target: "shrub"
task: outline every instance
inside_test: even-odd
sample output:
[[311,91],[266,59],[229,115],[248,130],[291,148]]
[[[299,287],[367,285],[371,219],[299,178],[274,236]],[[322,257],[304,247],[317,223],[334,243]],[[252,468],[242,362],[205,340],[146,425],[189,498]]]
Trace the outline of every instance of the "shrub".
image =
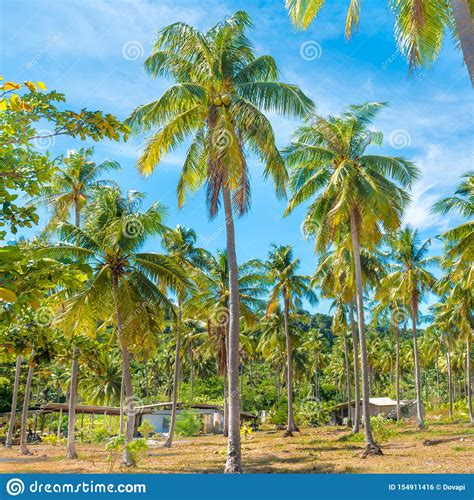
[[176,434],[183,436],[187,436],[189,437],[198,434],[201,428],[201,424],[199,416],[193,411],[186,410],[181,412],[177,415],[176,422]]
[[391,424],[385,417],[381,416],[377,416],[370,419],[372,432],[375,442],[380,445],[384,442],[388,441],[395,433],[393,428]]
[[145,452],[149,448],[144,438],[140,438],[129,442],[126,446],[127,449],[130,453],[133,464],[136,465],[139,459]]
[[298,409],[297,414],[302,426],[309,426],[314,427],[318,426],[323,425],[329,422],[330,413],[326,405],[319,402],[309,401],[301,404]]
[[277,426],[285,426],[287,423],[288,416],[287,401],[281,401],[279,407],[276,406],[271,410],[268,421],[273,424]]
[[244,424],[241,428],[240,431],[241,436],[243,436],[245,440],[253,433],[253,431],[252,427]]
[[105,449],[110,452],[107,457],[107,461],[109,462],[109,473],[113,472],[113,469],[115,465],[118,454],[123,450],[124,439],[124,435],[120,434],[110,439],[106,445]]
[[139,425],[138,430],[146,440],[147,439],[153,434],[154,434],[154,427],[148,420],[144,420],[140,426]]

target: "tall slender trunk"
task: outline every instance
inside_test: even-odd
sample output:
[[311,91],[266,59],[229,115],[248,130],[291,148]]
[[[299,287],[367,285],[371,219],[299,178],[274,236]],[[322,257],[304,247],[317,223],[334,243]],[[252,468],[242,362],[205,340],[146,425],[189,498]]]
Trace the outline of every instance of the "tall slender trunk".
[[73,350],[72,370],[70,388],[68,411],[68,424],[67,447],[67,459],[77,459],[78,457],[75,446],[75,421],[78,375],[78,349],[74,345]]
[[122,372],[121,377],[120,398],[120,404],[119,425],[119,430],[120,434],[124,434],[124,403],[125,399],[124,390],[124,384],[123,369]]
[[441,402],[441,395],[440,386],[439,373],[438,358],[436,355],[435,360],[435,372],[436,376],[437,392],[437,400],[438,406]]
[[32,382],[33,375],[35,367],[34,362],[35,351],[36,350],[32,349],[31,356],[31,360],[29,364],[24,396],[22,412],[21,419],[20,442],[20,450],[21,454],[26,455],[32,455],[27,446],[27,422],[29,402]]
[[6,438],[5,445],[6,448],[11,449],[12,447],[12,441],[16,418],[16,412],[19,387],[21,370],[22,356],[19,354],[16,359],[16,365],[14,382],[11,409],[9,425]]
[[230,313],[228,367],[229,428],[227,461],[225,467],[225,473],[242,473],[241,458],[240,418],[239,375],[239,355],[240,311],[239,296],[238,273],[233,216],[231,200],[229,187],[226,184],[223,188],[223,194],[226,222],[226,233],[227,253],[229,272],[229,293]]
[[168,436],[163,446],[169,449],[172,445],[174,434],[176,419],[178,396],[178,391],[180,368],[180,352],[181,344],[180,331],[182,316],[182,311],[181,302],[182,301],[178,300],[178,317],[176,325],[176,338],[175,357],[174,370],[173,391],[172,406],[171,419]]
[[228,438],[229,434],[229,412],[228,389],[228,380],[227,373],[229,361],[229,341],[228,322],[226,322],[224,329],[225,358],[225,364],[223,378],[224,393],[223,422],[223,436]]
[[417,415],[418,427],[420,430],[424,427],[423,412],[422,393],[420,372],[419,359],[418,349],[417,332],[417,312],[418,308],[417,299],[413,297],[411,306],[412,308],[412,320],[413,338],[414,360],[414,368],[415,384],[417,403],[416,405],[417,409]]
[[396,370],[395,368],[396,373],[395,377],[396,395],[396,409],[397,421],[401,421],[400,397],[400,333],[398,325],[395,318],[394,325],[396,341]]
[[286,368],[287,384],[287,393],[288,407],[287,428],[285,433],[285,437],[293,436],[293,432],[298,430],[294,419],[293,398],[292,353],[289,330],[289,299],[287,296],[287,292],[286,288],[283,288],[284,302],[284,322],[286,346],[286,353],[287,359]]
[[446,356],[447,360],[448,382],[448,388],[449,410],[449,415],[452,420],[453,416],[453,383],[452,376],[451,361],[451,357],[449,341],[450,340],[446,339],[446,349],[447,347]]
[[135,465],[132,456],[126,445],[133,440],[135,417],[134,398],[131,375],[130,362],[130,357],[126,340],[123,330],[123,322],[119,302],[118,277],[113,273],[111,283],[114,301],[119,339],[122,356],[122,363],[123,377],[127,410],[127,422],[124,443],[125,443],[122,461],[123,465],[130,466]]
[[350,366],[348,354],[347,337],[347,332],[345,331],[343,332],[344,338],[344,356],[345,360],[346,382],[347,391],[348,411],[348,417],[349,421],[352,421],[353,417],[352,405],[351,390],[351,385]]
[[349,304],[350,312],[350,320],[351,332],[353,347],[354,380],[355,392],[355,403],[353,419],[353,424],[352,433],[358,433],[360,428],[360,382],[359,377],[360,371],[359,366],[359,362],[358,343],[356,327],[354,316],[354,302],[352,298]]
[[149,383],[148,368],[147,361],[145,358],[144,363],[144,369],[145,387],[145,395],[148,400],[150,394],[149,389]]
[[194,368],[193,349],[192,340],[191,340],[189,345],[190,363],[190,403],[193,403],[194,395]]
[[375,442],[371,430],[369,404],[369,369],[366,342],[362,277],[362,273],[360,256],[359,219],[354,207],[350,212],[351,232],[353,251],[354,264],[356,283],[356,296],[358,327],[360,344],[362,375],[363,418],[366,447],[364,452],[364,456],[372,454],[383,454],[380,448]]
[[[75,422],[77,398],[78,380],[78,367],[79,369],[78,358],[79,352],[76,346],[73,346],[70,389],[69,391],[68,414],[68,424],[67,447],[67,459],[76,459],[78,458],[75,446]],[[78,229],[80,226],[80,216],[81,218],[80,210],[77,198],[75,199],[75,224]]]
[[474,25],[469,4],[469,0],[451,0],[451,4],[456,26],[456,30],[459,37],[464,60],[468,70],[472,85],[474,86]]
[[471,340],[470,342],[471,331],[468,331],[466,342],[466,384],[468,408],[469,410],[470,423],[474,425],[474,417],[472,405],[472,393],[471,370]]

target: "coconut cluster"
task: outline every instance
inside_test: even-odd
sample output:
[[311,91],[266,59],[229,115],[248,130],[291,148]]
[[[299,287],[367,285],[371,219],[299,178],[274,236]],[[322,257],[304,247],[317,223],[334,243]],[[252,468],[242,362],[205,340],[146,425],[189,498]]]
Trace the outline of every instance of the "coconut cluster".
[[224,94],[220,96],[218,96],[214,99],[213,104],[216,106],[228,106],[230,103],[230,95],[228,94]]

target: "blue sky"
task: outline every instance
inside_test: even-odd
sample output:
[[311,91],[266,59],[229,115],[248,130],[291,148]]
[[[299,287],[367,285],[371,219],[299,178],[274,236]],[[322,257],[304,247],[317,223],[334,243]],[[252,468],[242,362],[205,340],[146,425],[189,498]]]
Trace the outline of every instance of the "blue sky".
[[[149,52],[156,32],[165,25],[181,20],[204,30],[237,10],[246,10],[252,17],[256,26],[251,35],[257,54],[270,54],[276,58],[283,81],[298,84],[315,101],[320,114],[336,114],[347,105],[367,101],[386,101],[391,104],[380,116],[375,125],[386,135],[382,152],[405,156],[417,163],[423,175],[412,191],[413,202],[406,214],[406,222],[418,227],[423,238],[432,237],[458,222],[455,216],[443,217],[429,213],[434,201],[452,192],[462,174],[473,166],[472,92],[467,72],[449,37],[435,66],[414,77],[410,76],[405,62],[398,52],[393,39],[393,19],[384,2],[373,0],[364,1],[359,30],[348,43],[344,39],[345,3],[330,1],[307,31],[295,33],[284,9],[284,0],[200,0],[79,0],[49,1],[2,0],[1,5],[1,72],[8,80],[42,80],[48,87],[66,94],[69,108],[99,109],[124,118],[137,106],[158,98],[170,82],[153,80],[142,71],[142,64]],[[142,139],[138,138],[123,144],[103,142],[95,146],[96,160],[115,159],[121,163],[123,171],[115,177],[124,189],[136,189],[147,193],[147,203],[158,200],[169,207],[168,225],[191,226],[198,232],[200,245],[212,250],[225,247],[225,233],[221,216],[211,223],[206,216],[202,192],[191,198],[182,210],[176,208],[175,188],[184,156],[184,148],[169,155],[150,178],[144,179],[137,174],[134,166]],[[304,240],[300,230],[304,209],[297,209],[292,216],[282,220],[284,204],[276,200],[272,186],[261,178],[262,167],[251,160],[252,192],[252,208],[249,214],[237,222],[238,261],[266,256],[270,243],[291,244],[302,261],[301,272],[312,273],[316,261],[311,243]],[[277,116],[271,116],[279,147],[286,145],[297,123]],[[50,148],[54,156],[68,150],[92,144],[58,138]],[[441,253],[441,244],[434,240],[432,252]],[[149,242],[149,250],[160,250],[158,242]],[[32,236],[36,231],[23,231],[24,236]]]

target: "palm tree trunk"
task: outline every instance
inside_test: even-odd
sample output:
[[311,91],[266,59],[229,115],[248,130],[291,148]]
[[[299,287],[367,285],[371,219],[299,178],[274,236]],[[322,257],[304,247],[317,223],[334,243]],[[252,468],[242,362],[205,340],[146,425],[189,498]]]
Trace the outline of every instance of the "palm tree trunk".
[[[76,411],[78,380],[78,350],[76,346],[73,346],[72,364],[71,373],[71,381],[69,394],[68,415],[68,425],[67,448],[67,459],[76,459],[78,458],[75,446],[75,428],[74,430]],[[80,210],[77,198],[75,199],[75,224],[78,229],[80,226]]]
[[20,443],[20,450],[21,454],[26,455],[32,455],[27,446],[27,422],[29,402],[31,389],[32,381],[34,370],[34,365],[33,363],[36,350],[32,349],[31,356],[31,361],[28,368],[27,380],[26,381],[21,420]]
[[395,318],[394,324],[396,341],[396,378],[395,382],[396,388],[396,409],[397,421],[401,421],[400,397],[400,333],[398,325]]
[[469,330],[466,341],[466,375],[467,395],[468,407],[469,411],[470,423],[474,425],[474,417],[472,405],[472,398],[471,365],[471,346],[470,337],[471,333]]
[[435,360],[435,371],[436,375],[437,393],[437,400],[438,406],[441,402],[441,395],[440,386],[439,373],[438,358],[436,355]]
[[422,392],[421,387],[421,382],[419,360],[418,348],[417,335],[417,299],[413,297],[412,304],[412,320],[413,338],[414,360],[415,380],[415,384],[417,403],[417,413],[418,427],[420,430],[424,427],[423,413]]
[[474,87],[474,25],[469,4],[469,0],[451,0],[451,5],[456,25],[456,30],[459,37],[464,60],[469,72],[471,83]]
[[120,405],[119,426],[119,430],[120,434],[124,434],[124,402],[125,398],[124,391],[124,384],[123,369],[122,372],[121,378],[120,397]]
[[343,337],[344,343],[344,356],[345,360],[346,380],[347,391],[348,411],[348,421],[352,421],[353,417],[352,413],[351,383],[350,370],[350,366],[348,354],[347,337],[347,333],[343,331],[344,339]]
[[223,188],[223,197],[226,221],[226,233],[227,253],[229,272],[229,292],[230,314],[229,334],[228,371],[229,427],[228,447],[227,460],[225,467],[225,473],[242,473],[241,460],[240,419],[239,374],[239,350],[240,316],[238,273],[233,216],[231,200],[229,187],[226,184]]
[[370,422],[369,399],[369,370],[365,331],[364,307],[363,296],[362,273],[360,255],[359,220],[356,212],[353,208],[350,214],[352,245],[353,243],[353,253],[356,284],[356,296],[358,327],[360,344],[362,375],[363,418],[366,447],[363,456],[375,454],[383,454],[380,448],[375,442],[372,435]]
[[448,387],[449,409],[449,415],[452,420],[453,416],[453,383],[452,376],[451,361],[451,357],[449,341],[450,340],[446,339],[446,345],[447,349],[446,354],[447,361],[448,381]]
[[123,325],[119,302],[118,289],[118,279],[116,275],[112,275],[111,283],[114,301],[119,339],[122,356],[122,363],[123,377],[127,410],[127,422],[124,443],[124,449],[122,463],[127,466],[135,465],[132,457],[126,445],[133,440],[134,426],[135,421],[134,398],[131,376],[130,361],[130,357],[126,340],[123,330]]
[[191,340],[189,345],[190,363],[190,403],[193,403],[194,395],[194,366],[193,351],[193,347],[192,342]]
[[5,448],[12,449],[12,444],[13,434],[15,425],[18,394],[19,388],[21,370],[22,356],[17,354],[15,376],[13,390],[12,400],[11,407],[10,420],[7,434],[5,444]]
[[286,296],[287,292],[285,288],[283,288],[284,302],[284,321],[286,345],[287,365],[286,376],[287,374],[287,388],[288,410],[288,415],[287,428],[285,433],[285,437],[289,437],[293,436],[293,432],[298,430],[294,420],[293,397],[292,362],[292,351],[289,330],[289,298]]
[[228,437],[229,433],[229,415],[228,411],[229,409],[228,400],[227,393],[228,395],[227,380],[227,375],[228,374],[224,373],[223,378],[224,391],[223,420],[223,435],[224,437]]
[[173,392],[172,406],[171,419],[169,431],[168,436],[164,444],[164,448],[171,448],[174,435],[175,426],[177,409],[178,389],[179,382],[180,364],[180,330],[182,314],[181,307],[181,303],[182,302],[178,301],[178,318],[176,326],[176,337],[175,358],[174,369]]
[[74,345],[73,350],[72,371],[70,389],[68,411],[68,425],[67,448],[67,459],[76,459],[78,458],[75,446],[75,420],[77,391],[78,375],[78,349]]
[[353,419],[353,424],[352,433],[359,433],[360,419],[360,385],[359,376],[360,372],[359,367],[359,362],[358,343],[356,327],[354,316],[354,302],[352,299],[349,304],[350,310],[350,319],[351,333],[353,345],[353,352],[354,374],[355,396],[355,405]]

